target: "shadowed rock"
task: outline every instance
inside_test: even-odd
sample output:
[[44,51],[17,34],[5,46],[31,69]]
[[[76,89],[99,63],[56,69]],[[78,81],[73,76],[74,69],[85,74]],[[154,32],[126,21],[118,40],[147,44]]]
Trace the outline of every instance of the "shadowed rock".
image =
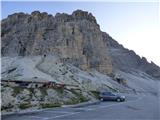
[[129,50],[125,48],[116,41],[109,36],[108,34],[104,33],[103,32],[103,37],[104,41],[108,47],[109,48],[109,52],[111,56],[114,69],[119,69],[126,72],[130,72],[134,70],[135,71],[139,71],[139,70],[144,72],[152,76],[153,77],[160,79],[160,68],[155,64],[153,62],[149,63],[145,57],[142,57],[142,58],[135,53],[134,51],[130,50]]

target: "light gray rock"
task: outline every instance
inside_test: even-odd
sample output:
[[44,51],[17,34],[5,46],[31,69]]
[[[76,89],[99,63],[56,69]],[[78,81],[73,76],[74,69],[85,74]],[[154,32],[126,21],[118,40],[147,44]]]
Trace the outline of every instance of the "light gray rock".
[[2,56],[16,56],[39,55],[56,55],[60,56],[62,61],[65,62],[70,63],[82,69],[87,70],[91,68],[94,68],[103,73],[108,74],[112,73],[112,64],[108,52],[106,51],[107,47],[104,43],[102,36],[102,34],[94,16],[90,13],[81,10],[77,10],[70,15],[62,13],[63,14],[57,13],[54,18],[46,13],[41,13],[37,11],[32,12],[31,15],[26,14],[22,13],[17,13],[10,16],[6,19],[2,20]]
[[142,57],[142,58],[133,51],[126,48],[125,48],[112,38],[107,34],[105,33],[103,33],[103,38],[109,49],[108,48],[111,57],[114,69],[118,69],[127,72],[137,71],[139,70],[148,74],[157,79],[160,79],[160,67],[153,63],[154,62],[149,63],[145,57]]
[[5,87],[0,88],[2,89],[1,95],[2,105],[2,109],[4,107],[8,108],[6,107],[10,108],[14,107],[16,99],[13,95],[12,97],[13,91],[13,89],[9,87],[3,88]]

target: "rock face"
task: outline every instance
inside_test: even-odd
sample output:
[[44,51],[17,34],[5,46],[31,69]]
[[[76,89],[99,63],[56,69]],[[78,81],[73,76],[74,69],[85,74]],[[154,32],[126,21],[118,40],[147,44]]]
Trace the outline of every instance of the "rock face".
[[3,20],[2,21],[2,48],[1,53],[2,51],[2,56],[18,56],[41,55],[58,55],[63,62],[72,63],[72,64],[85,70],[93,68],[98,70],[100,72],[108,74],[112,73],[112,63],[109,54],[106,49],[108,49],[106,44],[104,44],[102,33],[100,30],[99,26],[96,21],[95,17],[90,13],[79,10],[77,10],[70,15],[57,13],[55,16],[49,15],[46,13],[41,13],[37,11],[32,12],[31,15],[22,13],[16,13]]
[[160,67],[159,67],[155,64],[153,62],[149,63],[145,57],[142,57],[142,58],[135,53],[134,51],[130,50],[129,50],[125,48],[116,41],[109,36],[108,34],[104,33],[103,34],[103,39],[107,46],[108,46],[110,55],[111,55],[112,60],[114,69],[119,69],[126,72],[129,72],[134,70],[135,71],[142,71],[152,76],[152,77],[160,79]]
[[127,72],[131,71],[131,70],[142,71],[156,78],[160,79],[160,68],[153,63],[149,63],[145,58],[141,58],[133,51],[125,48],[113,39],[106,33],[101,32],[100,28],[96,21],[95,17],[90,13],[81,10],[77,10],[70,15],[63,13],[57,13],[55,16],[49,15],[45,12],[41,13],[37,11],[32,12],[31,15],[22,13],[17,13],[8,16],[8,18],[2,20],[2,25],[1,23],[2,31],[1,35],[2,39],[2,47],[1,51],[3,56],[28,56],[45,55],[43,56],[50,55],[56,55],[60,57],[62,62],[66,63],[70,63],[84,70],[92,69],[93,68],[97,70],[102,73],[109,74],[113,72],[112,69],[117,70],[115,69],[121,70]]

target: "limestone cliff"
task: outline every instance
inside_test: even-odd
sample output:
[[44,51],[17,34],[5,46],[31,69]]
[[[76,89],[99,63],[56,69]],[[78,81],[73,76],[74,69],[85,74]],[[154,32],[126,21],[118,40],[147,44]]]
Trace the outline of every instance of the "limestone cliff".
[[77,10],[70,15],[62,13],[63,14],[57,13],[55,16],[49,15],[46,13],[41,13],[37,11],[32,12],[31,15],[22,13],[16,13],[3,20],[2,21],[2,56],[17,56],[40,55],[56,55],[60,56],[61,60],[64,62],[70,63],[85,70],[89,69],[94,68],[103,73],[110,74],[112,71],[112,64],[108,53],[107,52],[107,47],[103,40],[102,34],[94,16],[90,13],[81,10]]
[[90,13],[80,10],[76,10],[70,15],[63,13],[58,13],[54,16],[48,14],[44,12],[40,13],[39,11],[35,11],[30,14],[21,13],[17,13],[10,15],[5,19],[2,20],[1,25],[2,29],[1,34],[2,42],[1,47],[2,56],[29,56],[44,55],[42,56],[51,55],[56,55],[60,57],[62,62],[66,63],[70,63],[77,67],[78,67],[84,70],[92,69],[92,68],[97,70],[102,73],[108,74],[112,73],[113,69],[116,70],[121,70],[127,72],[134,70],[137,71],[142,71],[156,78],[160,79],[160,68],[156,64],[147,62],[146,58],[141,58],[133,51],[125,48],[113,39],[106,33],[102,32],[94,16]]
[[136,54],[133,50],[128,50],[130,49],[125,48],[116,41],[111,37],[108,34],[104,33],[103,34],[103,39],[106,44],[108,47],[110,55],[112,59],[113,67],[115,69],[121,70],[126,72],[130,72],[134,71],[138,72],[140,71],[144,72],[153,77],[157,79],[160,79],[160,67],[153,63],[154,62],[149,63],[145,57],[142,57],[142,58]]

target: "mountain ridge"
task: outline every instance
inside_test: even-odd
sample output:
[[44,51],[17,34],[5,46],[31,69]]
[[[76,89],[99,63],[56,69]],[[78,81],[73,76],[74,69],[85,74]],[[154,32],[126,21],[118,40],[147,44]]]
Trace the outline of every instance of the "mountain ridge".
[[2,39],[2,49],[1,47],[2,56],[12,56],[41,55],[56,54],[60,56],[63,62],[70,63],[85,70],[90,69],[95,69],[103,73],[111,74],[113,71],[113,69],[119,69],[128,72],[133,69],[143,71],[148,74],[156,78],[160,79],[160,68],[156,64],[147,62],[146,58],[141,58],[133,51],[125,48],[112,38],[108,34],[101,31],[99,26],[95,18],[91,13],[84,11],[80,10],[76,10],[70,15],[63,13],[58,13],[54,16],[50,15],[45,12],[40,13],[39,11],[35,11],[30,14],[20,13],[16,13],[8,16],[8,18],[2,20],[2,31],[1,35]]
[[160,79],[160,67],[153,62],[149,63],[145,57],[141,57],[132,50],[128,50],[130,49],[124,47],[124,46],[120,44],[106,33],[104,31],[103,33],[104,41],[106,41],[106,43],[109,48],[109,52],[111,56],[114,68],[116,68],[126,72],[129,72],[131,70],[140,70],[152,76],[152,77],[156,77],[156,78]]

